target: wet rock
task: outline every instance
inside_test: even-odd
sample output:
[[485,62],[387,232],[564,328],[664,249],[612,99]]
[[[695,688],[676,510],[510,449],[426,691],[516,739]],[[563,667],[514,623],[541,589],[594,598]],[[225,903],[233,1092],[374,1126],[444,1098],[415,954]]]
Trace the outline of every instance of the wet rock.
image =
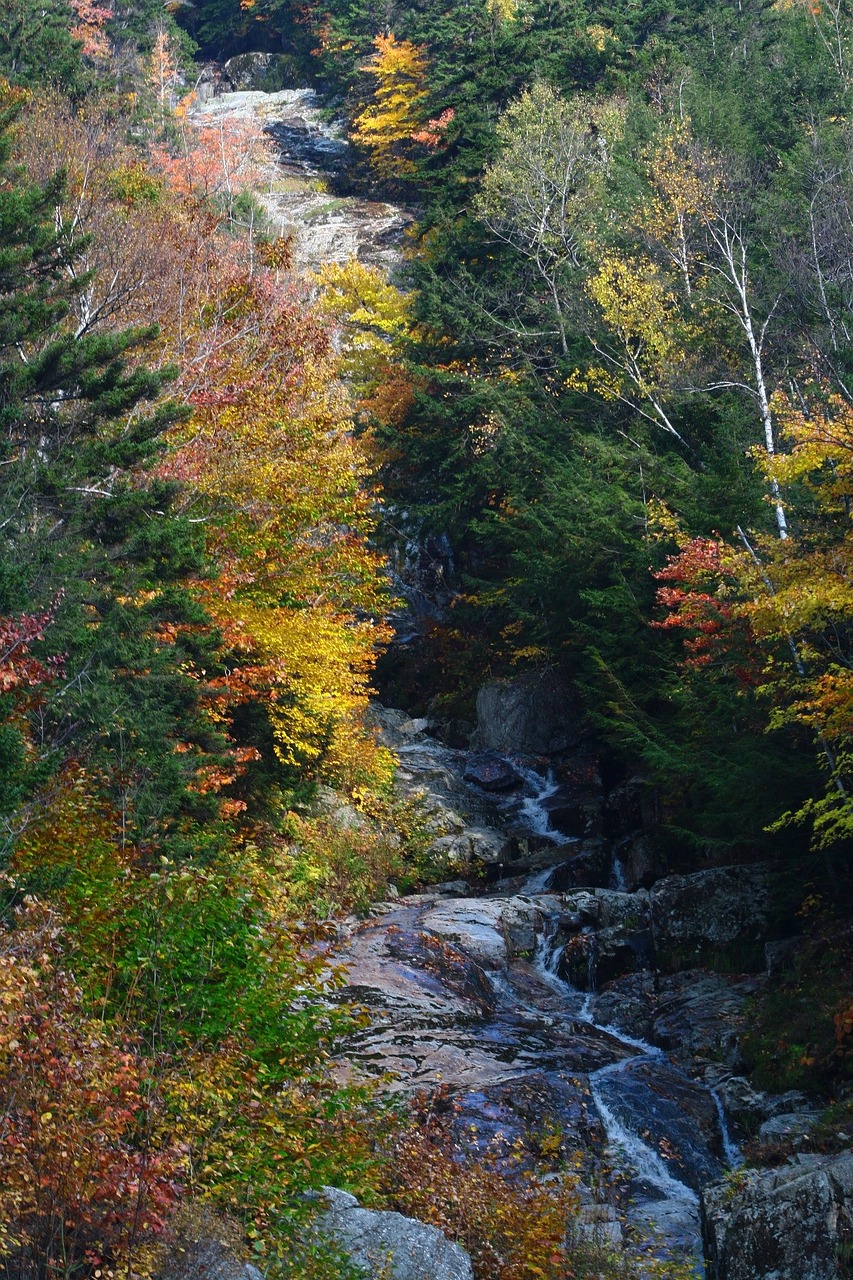
[[[401,900],[379,918],[354,927],[335,952],[335,960],[347,967],[347,984],[338,997],[360,1003],[370,1011],[370,1024],[349,1037],[336,1069],[340,1079],[397,1078],[386,1087],[397,1092],[429,1088],[439,1083],[458,1090],[479,1090],[541,1070],[577,1073],[594,1071],[630,1055],[632,1051],[610,1035],[567,1017],[565,1000],[523,959],[507,963],[513,944],[533,938],[531,926],[542,899],[442,900],[426,895]],[[546,909],[556,910],[558,900],[545,898]],[[475,959],[468,949],[476,949],[481,959]]]
[[[274,233],[292,237],[294,262],[298,270],[315,269],[327,262],[344,263],[354,257],[390,275],[400,266],[406,230],[412,221],[412,213],[395,205],[362,200],[346,193],[350,149],[341,123],[324,120],[315,92],[304,88],[266,93],[250,89],[221,94],[196,106],[191,116],[192,122],[225,116],[236,119],[253,118],[262,121],[280,149],[279,163],[271,163],[268,181],[255,192]],[[274,79],[283,84],[291,74],[292,63],[286,58],[274,59],[263,74],[262,84]]]
[[853,1156],[847,1154],[835,1157],[796,1157],[795,1162],[778,1169],[743,1170],[734,1182],[720,1183],[705,1189],[702,1199],[704,1244],[714,1280],[841,1280],[847,1273],[846,1261],[853,1243]]
[[518,842],[497,825],[498,816],[488,796],[476,793],[464,782],[465,755],[443,745],[426,735],[427,721],[408,717],[404,712],[375,704],[370,708],[369,721],[383,744],[396,752],[399,764],[394,785],[402,796],[419,800],[425,814],[427,825],[436,835],[428,851],[435,859],[446,861],[451,868],[463,868],[474,863],[494,865],[512,862],[520,857]]
[[346,1252],[356,1267],[362,1268],[366,1277],[386,1277],[390,1280],[474,1280],[470,1257],[456,1244],[451,1242],[436,1228],[395,1212],[368,1210],[361,1207],[355,1197],[341,1190],[325,1187],[321,1194],[327,1207],[314,1221],[312,1228],[315,1233],[329,1238]]
[[727,1115],[738,1127],[741,1132],[754,1133],[760,1121],[770,1114],[768,1110],[769,1095],[755,1089],[746,1077],[729,1073],[718,1064],[711,1063],[705,1068],[704,1077],[706,1085],[715,1091]]
[[568,689],[553,671],[544,670],[512,679],[494,681],[479,690],[476,701],[477,719],[476,745],[480,750],[536,755],[551,755],[568,749],[578,741],[577,718]]
[[783,1113],[772,1116],[762,1123],[758,1131],[758,1142],[768,1144],[790,1144],[795,1147],[801,1144],[810,1134],[819,1120],[819,1113],[812,1109],[801,1111]]
[[629,893],[597,888],[565,893],[562,898],[563,909],[570,913],[576,913],[583,923],[599,928],[608,928],[616,926],[631,930],[647,926],[649,919],[649,895],[644,891]]
[[597,1079],[596,1092],[613,1115],[632,1133],[636,1134],[657,1153],[672,1176],[695,1191],[722,1175],[722,1139],[716,1107],[708,1092],[660,1060],[635,1059],[601,1074]]
[[565,894],[562,899],[562,911],[556,920],[559,930],[570,935],[563,954],[561,972],[570,983],[582,990],[595,990],[598,986],[624,974],[653,967],[652,937],[648,925],[648,895],[644,890],[635,895],[598,889],[592,891],[583,890]]
[[657,1002],[653,1018],[653,1040],[655,1044],[676,1054],[681,1061],[710,1059],[720,1061],[737,1070],[743,1066],[739,1045],[746,1026],[746,1002],[760,990],[761,980],[754,977],[736,977],[699,970],[688,970],[681,973],[659,978]]
[[541,802],[543,810],[548,814],[551,827],[566,836],[578,838],[589,836],[593,837],[599,834],[600,807],[595,799],[590,800],[566,787],[561,787]]
[[666,874],[667,867],[665,859],[649,836],[642,834],[635,834],[615,843],[613,851],[613,878],[615,886],[626,891],[631,892],[639,888],[650,888]]
[[649,1041],[653,1033],[653,1020],[656,997],[654,974],[646,971],[626,975],[606,983],[593,999],[591,1013],[596,1022],[639,1040]]
[[521,777],[509,762],[495,752],[484,752],[470,757],[464,769],[463,780],[475,784],[485,790],[492,792],[506,791],[517,787],[521,782]]
[[576,838],[594,839],[602,836],[604,831],[604,791],[597,757],[586,755],[577,755],[561,760],[554,765],[553,773],[558,785],[551,795],[542,801],[542,806],[549,815],[552,827],[563,835]]
[[766,935],[771,905],[770,869],[767,864],[720,867],[682,876],[670,876],[656,883],[651,892],[652,926],[658,951],[682,952],[688,948],[718,947],[737,942],[758,942]]
[[587,886],[607,888],[610,882],[611,868],[611,855],[608,843],[603,840],[594,839],[580,841],[576,853],[556,866],[551,886],[557,891],[567,891],[576,887]]
[[469,898],[442,903],[422,916],[422,927],[425,931],[450,939],[461,947],[480,964],[493,969],[503,969],[508,961],[507,943],[503,927],[504,900],[499,899]]
[[654,968],[654,951],[651,932],[647,929],[626,929],[622,926],[598,931],[597,935],[594,962],[594,989],[603,984],[623,975]]
[[486,1013],[493,1009],[495,1002],[495,992],[471,948],[467,954],[454,947],[443,938],[438,938],[422,929],[401,929],[392,925],[386,929],[386,945],[388,955],[434,976],[444,988],[479,1006],[481,1012]]
[[427,852],[436,857],[447,859],[455,867],[463,868],[478,862],[501,865],[518,859],[517,849],[511,838],[502,832],[486,827],[465,826],[461,830],[449,835],[438,837],[431,843]]
[[429,727],[429,721],[425,719],[413,719],[405,712],[399,709],[386,707],[376,702],[372,702],[365,717],[365,723],[377,733],[383,744],[393,750],[400,747],[409,746],[412,742],[425,733]]
[[604,1140],[604,1133],[592,1099],[588,1078],[584,1073],[569,1078],[557,1072],[532,1071],[506,1084],[493,1084],[481,1090],[464,1093],[457,1098],[454,1131],[458,1144],[469,1153],[506,1162],[507,1171],[513,1176],[520,1170],[542,1166],[542,1136],[560,1134],[560,1148],[550,1150],[550,1158],[562,1161],[575,1152],[600,1150]]

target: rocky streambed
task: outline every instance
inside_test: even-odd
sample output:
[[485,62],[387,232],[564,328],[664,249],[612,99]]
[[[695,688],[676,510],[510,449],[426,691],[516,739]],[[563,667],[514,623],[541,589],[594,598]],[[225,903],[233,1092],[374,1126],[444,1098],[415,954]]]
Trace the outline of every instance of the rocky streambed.
[[[645,843],[642,803],[629,803],[625,785],[592,787],[588,758],[453,750],[429,735],[425,722],[376,707],[376,725],[402,761],[397,784],[407,796],[418,792],[432,817],[435,849],[456,858],[459,875],[427,892],[377,904],[370,918],[344,927],[337,953],[349,970],[344,994],[370,1010],[370,1024],[350,1041],[338,1069],[349,1078],[385,1078],[387,1089],[400,1093],[441,1088],[453,1097],[459,1141],[484,1153],[521,1152],[541,1169],[542,1134],[551,1135],[552,1179],[577,1170],[587,1229],[610,1243],[693,1261],[697,1272],[725,1280],[836,1279],[844,1274],[844,1242],[853,1224],[853,1158],[794,1156],[784,1170],[741,1171],[740,1143],[747,1137],[770,1140],[806,1130],[818,1118],[803,1094],[760,1094],[745,1079],[739,1042],[764,973],[718,973],[704,958],[766,939],[773,886],[772,869],[763,865],[718,867],[688,875],[659,875],[654,858],[625,858],[625,850]],[[507,719],[493,707],[478,731],[479,743]]]
[[[552,827],[548,802],[560,793],[558,820],[598,827],[607,799],[599,793],[596,814],[584,769],[575,797],[544,760],[453,751],[427,735],[423,723],[379,708],[376,713],[384,738],[399,753],[401,789],[420,793],[433,816],[436,848],[454,857],[465,875],[425,893],[379,904],[369,920],[351,924],[337,954],[349,968],[345,995],[371,1010],[371,1024],[350,1042],[342,1068],[355,1077],[391,1076],[388,1088],[401,1092],[442,1086],[455,1096],[460,1134],[483,1149],[518,1144],[533,1155],[544,1132],[557,1133],[562,1158],[580,1153],[581,1183],[590,1223],[615,1243],[626,1231],[664,1251],[701,1260],[700,1192],[738,1162],[737,1144],[716,1084],[737,1074],[736,1027],[755,981],[702,973],[661,975],[654,966],[655,945],[668,943],[667,925],[677,884],[631,892],[597,885],[553,891],[552,883],[585,877],[592,863],[603,872],[605,852],[621,842],[594,835],[594,860],[582,839]],[[704,932],[724,926],[705,916]]]
[[328,120],[313,89],[299,88],[270,93],[254,90],[223,93],[195,105],[191,118],[197,124],[210,126],[219,122],[254,120],[260,123],[274,145],[264,179],[255,193],[272,227],[280,234],[293,236],[294,266],[301,272],[316,270],[327,262],[344,263],[352,257],[389,273],[401,262],[405,233],[413,220],[411,212],[388,202],[365,199],[353,194],[349,171],[350,150],[340,121]]
[[[377,706],[376,727],[399,757],[399,790],[422,797],[432,828],[434,855],[448,862],[448,880],[426,892],[377,904],[369,919],[343,924],[334,950],[349,970],[343,996],[370,1010],[370,1024],[351,1040],[336,1067],[342,1076],[381,1079],[397,1094],[441,1087],[454,1099],[457,1128],[466,1142],[497,1155],[514,1148],[541,1168],[544,1134],[553,1164],[547,1178],[562,1178],[568,1162],[580,1175],[586,1230],[616,1245],[633,1237],[651,1250],[693,1259],[699,1275],[708,1261],[715,1280],[842,1280],[846,1242],[853,1239],[853,1157],[796,1156],[781,1169],[738,1172],[739,1143],[747,1134],[771,1137],[806,1131],[815,1118],[802,1095],[768,1096],[753,1089],[743,1075],[740,1036],[763,974],[714,971],[713,957],[733,948],[760,956],[770,917],[772,876],[768,867],[716,867],[687,876],[669,875],[654,844],[655,796],[642,778],[611,780],[571,727],[567,695],[547,673],[480,691],[479,722],[470,749],[454,750],[429,733],[427,723]],[[278,147],[258,196],[275,228],[292,235],[298,271],[353,257],[389,272],[400,263],[410,211],[351,194],[346,139],[308,88],[271,94],[247,91],[212,97],[194,110],[197,123],[255,118]],[[370,1217],[381,1240],[399,1233],[399,1214],[369,1214],[331,1192],[330,1219],[339,1238],[362,1241]],[[445,1246],[418,1238],[414,1252],[434,1260],[412,1277],[469,1276],[467,1258],[441,1254]],[[409,613],[418,615],[415,586]]]

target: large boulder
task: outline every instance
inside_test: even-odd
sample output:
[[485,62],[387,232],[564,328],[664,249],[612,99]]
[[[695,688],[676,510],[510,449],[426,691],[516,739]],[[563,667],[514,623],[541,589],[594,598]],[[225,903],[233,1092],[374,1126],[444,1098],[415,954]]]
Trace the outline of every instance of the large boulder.
[[253,51],[233,56],[224,63],[222,69],[222,79],[235,91],[273,91],[296,87],[298,82],[293,61],[285,56],[273,54],[269,52]]
[[704,1244],[714,1280],[840,1280],[849,1273],[848,1262],[853,1241],[853,1154],[834,1156],[800,1156],[782,1168],[749,1170],[705,1189],[702,1199]]
[[497,792],[509,790],[519,786],[522,780],[515,768],[505,759],[496,753],[490,751],[471,756],[466,763],[463,775],[464,781],[471,782],[485,790]]
[[557,899],[544,897],[534,900],[522,895],[507,898],[466,898],[440,901],[422,917],[422,927],[427,932],[452,941],[483,966],[490,969],[503,969],[512,956],[534,951],[537,933],[541,927],[544,912],[557,906]]
[[669,876],[655,883],[651,891],[652,927],[658,951],[681,953],[724,947],[734,943],[757,943],[763,941],[767,932],[771,909],[770,869],[767,864],[718,867],[683,876]]
[[621,889],[630,892],[638,888],[649,888],[664,876],[667,870],[665,857],[649,836],[639,833],[620,840],[613,847],[613,881]]
[[474,1280],[470,1257],[460,1246],[451,1242],[436,1228],[395,1212],[370,1210],[360,1207],[356,1198],[347,1192],[327,1187],[322,1192],[328,1208],[314,1220],[314,1231],[342,1249],[356,1266],[362,1268],[367,1280],[464,1280]]
[[567,688],[553,671],[545,670],[510,679],[491,682],[480,689],[476,701],[477,720],[476,745],[480,750],[511,754],[552,755],[569,749],[578,741],[577,718]]

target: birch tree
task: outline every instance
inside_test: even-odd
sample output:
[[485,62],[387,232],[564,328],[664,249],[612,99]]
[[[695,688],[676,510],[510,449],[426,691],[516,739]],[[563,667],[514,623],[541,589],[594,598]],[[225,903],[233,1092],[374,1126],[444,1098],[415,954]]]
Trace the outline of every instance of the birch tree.
[[[732,349],[733,365],[720,376],[704,383],[705,391],[732,389],[748,394],[757,408],[767,457],[776,453],[776,434],[772,408],[771,343],[783,299],[781,290],[768,295],[759,285],[755,263],[761,244],[746,194],[728,177],[723,157],[691,141],[689,121],[683,121],[662,136],[649,154],[648,174],[653,194],[649,207],[639,221],[648,239],[660,249],[682,278],[687,301],[713,330],[715,315],[732,327],[740,343]],[[787,519],[777,480],[771,475],[769,481],[778,534],[783,541],[788,535]]]
[[578,97],[569,99],[543,81],[537,81],[507,109],[496,128],[502,151],[484,173],[480,192],[474,203],[474,210],[496,239],[508,245],[533,265],[553,309],[556,335],[563,355],[568,355],[566,293],[571,287],[570,276],[580,268],[584,244],[593,230],[596,210],[600,209],[613,143],[622,131],[623,109],[616,101]]

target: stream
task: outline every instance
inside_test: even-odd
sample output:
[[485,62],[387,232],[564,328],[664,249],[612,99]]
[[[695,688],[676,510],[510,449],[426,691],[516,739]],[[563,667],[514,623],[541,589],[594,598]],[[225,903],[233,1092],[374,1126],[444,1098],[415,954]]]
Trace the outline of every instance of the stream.
[[[421,894],[378,903],[369,919],[342,925],[336,957],[349,967],[343,996],[370,1009],[370,1025],[354,1036],[337,1068],[343,1078],[386,1079],[395,1093],[444,1086],[456,1099],[459,1137],[498,1158],[518,1143],[531,1168],[549,1134],[554,1179],[577,1152],[586,1229],[617,1245],[625,1239],[644,1240],[649,1251],[693,1258],[702,1275],[699,1192],[739,1159],[721,1101],[686,1054],[672,1054],[673,1036],[646,1039],[623,1011],[641,1006],[678,1008],[684,990],[674,981],[660,983],[643,946],[648,892],[627,893],[619,857],[610,853],[606,874],[584,880],[584,867],[599,865],[605,842],[588,838],[587,801],[560,809],[562,785],[547,760],[519,755],[481,763],[430,738],[424,723],[379,708],[379,729],[400,758],[400,792],[424,795],[435,816],[435,844],[466,876]],[[347,194],[347,146],[340,127],[324,119],[312,90],[223,94],[194,109],[197,120],[258,117],[279,150],[260,198],[273,225],[295,237],[295,263],[301,272],[353,256],[390,273],[399,262],[411,214],[395,205]],[[606,974],[623,982],[614,995],[599,992],[603,954],[621,958]],[[490,789],[489,767],[509,769],[509,785]]]
[[[641,1240],[655,1256],[694,1257],[697,1273],[702,1274],[699,1192],[740,1159],[720,1099],[710,1087],[692,1077],[689,1060],[606,1020],[612,1004],[598,994],[599,947],[615,932],[634,929],[630,917],[645,896],[598,888],[556,894],[549,887],[568,867],[580,842],[552,828],[548,805],[558,786],[548,766],[509,758],[520,782],[497,797],[464,780],[472,755],[445,747],[399,713],[380,712],[384,739],[400,753],[403,793],[420,792],[454,823],[467,813],[473,823],[440,842],[512,833],[510,845],[491,844],[493,856],[510,849],[510,863],[477,893],[470,878],[439,885],[433,891],[377,903],[370,919],[347,926],[337,955],[349,968],[344,996],[369,1008],[372,1022],[349,1043],[340,1070],[347,1080],[390,1076],[389,1089],[398,1093],[444,1086],[457,1101],[459,1142],[499,1157],[517,1144],[534,1163],[543,1135],[559,1135],[559,1159],[579,1159],[580,1190],[590,1231],[636,1247]],[[579,921],[577,908],[603,910],[622,924],[603,929]],[[511,859],[523,822],[530,837],[525,852]],[[640,970],[628,976],[654,982],[653,974]]]

